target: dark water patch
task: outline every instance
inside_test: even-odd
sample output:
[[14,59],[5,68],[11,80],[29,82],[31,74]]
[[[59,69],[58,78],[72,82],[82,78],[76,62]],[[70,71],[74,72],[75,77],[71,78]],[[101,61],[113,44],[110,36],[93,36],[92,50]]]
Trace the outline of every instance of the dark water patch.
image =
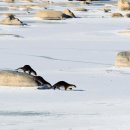
[[127,69],[129,70],[125,70],[125,67],[123,72],[123,70],[119,70],[118,68],[118,70],[114,69],[107,69],[106,72],[109,73],[117,73],[123,75],[130,75],[130,68],[128,67]]
[[[57,91],[76,91],[79,92],[77,91],[81,92],[86,91],[81,89],[76,89],[72,90],[74,89],[70,89],[66,90],[62,89]],[[47,88],[49,89],[45,88],[40,87],[42,88],[39,87],[36,89],[41,90],[52,90],[56,91],[57,90],[51,89]]]
[[0,111],[0,116],[48,116],[51,114],[47,112],[40,112],[26,111],[21,112],[23,111]]
[[98,113],[56,113],[42,112],[28,111],[0,111],[0,116],[2,116],[7,117],[5,116],[10,117],[17,117],[15,116],[24,117],[32,117],[36,116],[45,117],[53,117],[58,118],[62,117],[75,116],[96,116],[100,114]]
[[6,36],[10,36],[18,38],[23,38],[25,37],[15,34],[0,34],[0,37]]
[[73,91],[81,91],[81,92],[86,90],[78,89],[74,89],[76,90],[70,90]]

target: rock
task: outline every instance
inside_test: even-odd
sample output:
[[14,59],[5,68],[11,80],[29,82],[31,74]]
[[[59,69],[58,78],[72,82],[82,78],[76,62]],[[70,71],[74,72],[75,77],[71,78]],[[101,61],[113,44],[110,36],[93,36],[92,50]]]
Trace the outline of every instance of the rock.
[[64,13],[65,15],[70,17],[71,18],[75,18],[75,17],[74,13],[69,10],[70,9],[67,9],[63,11],[63,15]]
[[118,8],[121,10],[130,10],[130,3],[128,1],[124,0],[118,0]]
[[6,18],[1,21],[0,20],[0,24],[9,25],[23,25],[23,22],[21,21],[17,18],[15,18],[13,14],[9,14]]
[[34,16],[41,18],[45,20],[59,20],[63,19],[63,13],[60,11],[46,10],[45,11],[41,11],[35,14],[37,15]]
[[121,17],[125,17],[120,13],[114,13],[113,12],[112,17],[120,18]]
[[107,13],[111,11],[112,10],[108,8],[104,8],[104,12]]
[[126,30],[120,31],[117,33],[124,34],[130,34],[130,29]]
[[76,8],[75,11],[89,11],[87,9],[83,8]]
[[64,10],[62,13],[62,11],[48,10],[43,10],[45,11],[41,11],[35,14],[35,16],[41,18],[45,20],[60,20],[68,18],[73,18],[76,16],[69,10]]
[[4,2],[11,3],[15,2],[15,0],[3,0]]
[[130,67],[130,51],[125,51],[123,52],[119,52],[116,57],[115,66],[120,67]]
[[0,86],[9,86],[24,87],[33,87],[38,86],[38,84],[34,79],[34,77],[28,74],[20,72],[9,70],[0,70]]

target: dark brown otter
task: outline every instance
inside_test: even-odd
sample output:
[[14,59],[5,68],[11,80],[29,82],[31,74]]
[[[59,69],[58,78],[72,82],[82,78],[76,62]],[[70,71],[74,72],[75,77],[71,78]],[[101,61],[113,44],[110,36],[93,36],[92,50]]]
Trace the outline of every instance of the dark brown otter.
[[28,25],[24,23],[17,18],[12,14],[8,14],[7,18],[9,18],[9,20],[16,20],[20,22],[22,26],[23,25]]
[[[64,87],[65,91],[66,90],[70,87],[74,87],[76,88],[76,85],[67,83],[68,82],[62,81],[60,81],[53,85],[53,88],[56,89],[56,88],[59,89],[62,87]],[[71,89],[72,89],[73,88],[71,88]]]
[[52,88],[52,85],[44,79],[42,78],[44,77],[38,76],[34,76],[34,80],[38,83],[39,86],[43,86],[37,89],[39,89],[49,88],[47,89]]
[[38,74],[32,69],[30,65],[24,65],[24,66],[17,69],[16,70],[22,69],[20,70],[22,70],[26,73],[27,72],[31,75],[32,72],[35,76],[36,75]]
[[10,20],[14,20],[15,18],[16,17],[12,14],[9,14],[8,17]]

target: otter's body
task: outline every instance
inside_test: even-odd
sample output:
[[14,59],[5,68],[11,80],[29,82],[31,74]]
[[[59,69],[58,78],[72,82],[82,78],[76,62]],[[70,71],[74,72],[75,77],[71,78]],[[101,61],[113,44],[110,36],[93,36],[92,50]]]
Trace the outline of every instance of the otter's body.
[[[65,91],[66,90],[70,87],[76,87],[74,84],[70,84],[64,81],[60,81],[53,85],[53,88],[56,89],[56,88],[59,89],[62,87],[64,87]],[[71,89],[72,89],[73,88],[71,88]]]
[[22,69],[20,70],[22,70],[26,73],[27,72],[31,75],[32,72],[35,76],[36,75],[38,74],[32,69],[30,65],[24,65],[24,66],[17,69],[16,70]]
[[52,88],[52,85],[40,76],[34,76],[34,80],[40,85],[38,86],[43,86],[39,88],[37,89],[48,89]]

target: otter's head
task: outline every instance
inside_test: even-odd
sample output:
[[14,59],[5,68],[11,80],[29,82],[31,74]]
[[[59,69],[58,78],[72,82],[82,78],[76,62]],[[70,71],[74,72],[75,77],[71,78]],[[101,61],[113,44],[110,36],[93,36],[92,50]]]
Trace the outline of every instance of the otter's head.
[[76,88],[76,85],[74,85],[72,86]]
[[15,16],[12,14],[8,14],[8,18],[11,20],[15,19]]

